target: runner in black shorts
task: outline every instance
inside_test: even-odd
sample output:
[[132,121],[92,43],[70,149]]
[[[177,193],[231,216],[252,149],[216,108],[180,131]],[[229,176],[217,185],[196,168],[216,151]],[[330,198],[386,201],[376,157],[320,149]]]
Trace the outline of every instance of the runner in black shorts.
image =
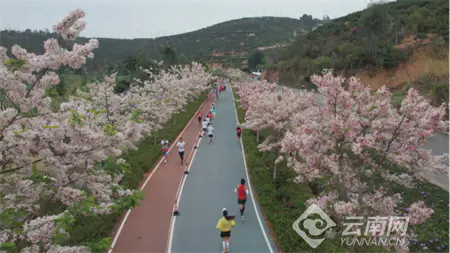
[[210,123],[208,127],[207,128],[208,135],[209,139],[209,143],[211,143],[213,139],[213,134],[214,128],[211,123]]
[[199,125],[201,125],[202,121],[202,113],[200,112],[197,114],[198,118]]
[[223,217],[219,219],[216,228],[220,230],[220,237],[223,239],[222,244],[223,248],[223,252],[225,253],[230,250],[230,246],[229,239],[231,236],[231,230],[235,225],[234,216],[228,216],[228,212],[225,207],[222,211]]
[[200,124],[202,124],[203,136],[205,136],[207,131],[208,124],[209,124],[207,120],[207,117],[205,117],[203,122]]
[[245,185],[245,180],[246,179],[242,178],[240,184],[236,187],[234,191],[237,192],[238,196],[238,204],[240,209],[241,219],[243,222],[244,220],[244,216],[245,204],[247,199],[247,195],[250,193]]
[[181,160],[181,164],[183,164],[184,159],[185,143],[186,142],[184,142],[182,137],[180,137],[179,139],[179,143],[178,141],[177,146],[179,154]]

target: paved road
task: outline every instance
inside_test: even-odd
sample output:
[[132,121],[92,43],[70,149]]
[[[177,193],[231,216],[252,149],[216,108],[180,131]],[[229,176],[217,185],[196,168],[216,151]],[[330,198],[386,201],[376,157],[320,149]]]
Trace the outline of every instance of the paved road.
[[[432,150],[433,155],[441,155],[447,153],[449,153],[449,135],[446,133],[436,133],[434,136],[430,137],[424,147]],[[449,191],[449,179],[447,176],[434,173],[429,173],[428,175],[429,181]]]
[[[165,252],[166,249],[174,202],[181,179],[184,177],[184,166],[180,164],[180,159],[176,147],[169,149],[167,163],[162,163],[154,168],[153,172],[146,174],[146,178],[151,177],[141,190],[145,193],[145,197],[140,203],[140,205],[132,209],[119,224],[119,229],[115,233],[113,244],[113,249],[108,253],[127,253],[158,252]],[[186,163],[189,157],[199,133],[200,127],[197,121],[197,115],[193,116],[193,120],[188,123],[182,136],[186,144],[185,149],[185,155]],[[204,102],[199,109],[205,116],[212,106],[212,98]],[[173,145],[178,140],[169,140]]]
[[[171,252],[221,252],[222,248],[219,232],[216,228],[217,221],[221,216],[222,208],[227,208],[230,214],[235,214],[239,219],[239,208],[234,190],[241,178],[246,178],[241,148],[235,137],[236,119],[231,88],[227,88],[227,90],[221,94],[216,103],[217,114],[213,124],[215,128],[215,138],[212,144],[208,143],[208,139],[203,137],[190,169],[190,174],[187,178],[182,191],[179,205],[180,215],[176,219],[174,226],[173,241],[171,247]],[[249,197],[246,207],[245,222],[236,221],[237,225],[232,230],[230,241],[230,248],[232,252],[270,252],[268,244],[265,239],[261,228],[255,213],[255,209]],[[270,239],[271,249],[276,250]]]

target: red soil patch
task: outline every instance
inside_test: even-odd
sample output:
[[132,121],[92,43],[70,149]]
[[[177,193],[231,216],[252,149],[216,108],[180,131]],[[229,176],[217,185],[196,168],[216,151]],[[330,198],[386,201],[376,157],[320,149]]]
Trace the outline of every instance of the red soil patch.
[[374,75],[370,76],[364,72],[359,73],[355,76],[360,79],[362,83],[371,86],[371,88],[375,90],[382,87],[384,85],[392,89],[401,86],[407,82],[411,82],[415,80],[425,73],[429,72],[433,72],[439,75],[448,74],[449,69],[448,52],[447,52],[446,60],[441,60],[433,59],[427,51],[422,48],[414,53],[409,60],[401,64],[397,68],[390,70],[380,70]]
[[268,79],[272,81],[275,81],[278,77],[280,75],[280,71],[276,70],[278,71],[272,70],[265,70],[265,72],[264,70],[262,74],[261,72],[261,79],[263,80]]
[[393,47],[395,47],[399,49],[404,49],[408,47],[419,47],[427,44],[432,42],[431,39],[434,36],[431,34],[427,34],[427,37],[429,38],[422,39],[418,39],[414,38],[417,36],[413,35],[409,35],[405,36],[403,40],[398,44]]
[[212,68],[223,68],[223,64],[219,63],[212,63],[207,65],[209,66],[207,67]]

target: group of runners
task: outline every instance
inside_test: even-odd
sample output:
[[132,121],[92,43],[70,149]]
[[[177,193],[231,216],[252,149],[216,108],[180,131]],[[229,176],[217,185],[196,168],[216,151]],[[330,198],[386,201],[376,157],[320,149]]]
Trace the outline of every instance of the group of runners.
[[[235,220],[235,215],[229,215],[227,208],[222,208],[222,217],[218,221],[216,228],[220,230],[220,237],[222,238],[222,242],[223,252],[225,253],[230,250],[230,244],[229,239],[231,236],[231,229],[236,225]],[[244,214],[247,197],[249,193],[248,189],[245,184],[245,180],[243,177],[240,182],[234,191],[237,193],[237,200],[239,207],[241,219],[242,223],[244,220]]]
[[[230,250],[230,244],[229,239],[231,236],[231,229],[236,225],[235,220],[235,216],[229,214],[227,209],[223,207],[222,216],[215,227],[220,230],[220,236],[222,240],[223,251],[224,253]],[[204,118],[202,113],[198,112],[197,116],[199,125],[201,125],[203,136],[208,135],[209,139],[209,143],[212,143],[214,134],[214,129],[212,122],[216,115],[215,100],[211,109]],[[249,192],[245,184],[245,179],[242,178],[239,185],[234,190],[237,194],[237,200],[239,207],[240,214],[242,223],[244,220],[244,214],[247,197]],[[176,145],[182,164],[184,163],[184,153],[185,143],[182,137],[180,137]],[[161,142],[164,161],[166,164],[169,147],[169,141],[164,138]],[[239,125],[236,128],[237,140],[240,144],[242,129]],[[223,80],[218,89],[219,92],[226,90]],[[208,93],[205,99],[209,99]]]
[[[185,163],[184,162],[184,151],[185,143],[182,137],[180,137],[176,145],[181,160],[181,164]],[[167,139],[163,139],[161,142],[162,149],[163,155],[163,159],[164,163],[167,163],[167,158],[169,147],[169,142]]]
[[216,113],[216,109],[214,105],[213,105],[211,110],[207,113],[205,118],[203,120],[202,115],[201,111],[197,113],[199,125],[203,126],[202,127],[203,133],[202,133],[204,137],[207,133],[209,138],[209,143],[211,143],[213,139],[214,128],[212,124],[212,121],[215,117]]

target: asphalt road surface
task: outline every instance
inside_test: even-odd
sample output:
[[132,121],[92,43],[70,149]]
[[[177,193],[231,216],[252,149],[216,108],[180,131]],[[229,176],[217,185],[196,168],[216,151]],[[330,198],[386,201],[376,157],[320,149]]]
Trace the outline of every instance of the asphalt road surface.
[[[218,220],[222,215],[222,209],[227,208],[230,215],[236,215],[236,226],[231,230],[230,245],[230,252],[272,252],[277,251],[270,237],[266,237],[263,232],[269,235],[264,219],[261,224],[256,215],[254,206],[249,195],[245,212],[245,223],[240,221],[239,207],[237,203],[237,195],[233,190],[239,183],[241,178],[246,178],[247,181],[241,147],[237,140],[235,131],[237,123],[231,88],[229,85],[226,91],[222,92],[217,100],[216,105],[217,112],[216,117],[212,122],[215,129],[213,143],[209,143],[208,136],[203,137],[192,163],[189,174],[181,191],[179,206],[180,216],[176,217],[173,226],[172,244],[169,240],[169,252],[222,252],[220,233],[216,226]],[[259,218],[263,219],[257,206]]]

